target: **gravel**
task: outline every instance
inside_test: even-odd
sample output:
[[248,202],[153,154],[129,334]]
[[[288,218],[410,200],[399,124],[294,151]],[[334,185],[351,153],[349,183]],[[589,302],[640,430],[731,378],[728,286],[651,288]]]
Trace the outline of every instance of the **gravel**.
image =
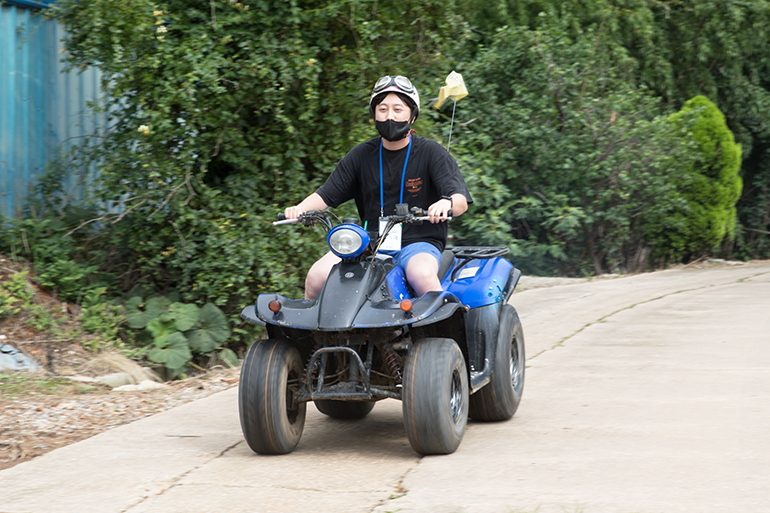
[[137,391],[115,391],[103,386],[84,394],[75,392],[64,395],[49,395],[32,392],[14,397],[0,397],[0,470],[9,468],[58,448],[80,441],[117,426],[138,420],[238,385],[239,369],[227,369],[168,384],[166,388]]

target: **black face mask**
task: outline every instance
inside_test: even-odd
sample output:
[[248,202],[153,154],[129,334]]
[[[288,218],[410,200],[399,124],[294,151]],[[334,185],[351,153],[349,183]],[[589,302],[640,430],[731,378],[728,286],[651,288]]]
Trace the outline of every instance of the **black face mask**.
[[380,135],[386,140],[393,142],[403,139],[408,135],[411,128],[411,123],[408,121],[397,122],[391,119],[384,121],[375,121],[375,126]]

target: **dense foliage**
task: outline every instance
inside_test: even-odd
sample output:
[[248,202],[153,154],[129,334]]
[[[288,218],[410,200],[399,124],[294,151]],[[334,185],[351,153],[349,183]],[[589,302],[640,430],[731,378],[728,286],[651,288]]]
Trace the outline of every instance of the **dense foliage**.
[[596,42],[596,34],[590,32],[572,37],[557,18],[534,30],[523,27],[507,27],[499,31],[486,48],[480,52],[468,74],[470,82],[481,85],[468,105],[480,116],[458,139],[478,141],[468,149],[473,158],[483,157],[490,167],[485,174],[499,182],[507,192],[502,197],[498,231],[470,232],[470,238],[495,236],[497,244],[510,244],[526,271],[554,273],[567,264],[573,272],[604,272],[608,269],[637,270],[649,254],[642,227],[658,220],[668,204],[677,199],[668,174],[675,159],[683,156],[684,144],[660,116],[662,109],[647,92],[628,83],[629,61],[618,46]]
[[487,185],[494,180],[498,194],[480,197],[492,214],[485,222],[463,219],[466,238],[510,246],[525,271],[554,273],[565,269],[575,273],[602,273],[609,270],[638,271],[653,262],[678,261],[715,249],[728,235],[731,239],[735,225],[735,203],[740,192],[740,150],[735,144],[719,110],[704,97],[687,103],[684,112],[669,118],[670,109],[645,86],[636,85],[634,74],[636,63],[621,45],[604,37],[591,26],[575,32],[568,15],[556,16],[542,13],[537,30],[522,26],[501,28],[468,66],[469,83],[479,84],[464,108],[478,117],[460,136],[469,164],[480,161]]
[[[265,290],[300,296],[304,271],[325,249],[320,233],[293,228],[275,230],[269,223],[286,205],[295,204],[321,184],[347,149],[375,134],[365,107],[372,82],[384,73],[412,76],[423,97],[423,114],[415,127],[421,135],[446,141],[453,103],[436,112],[427,106],[452,68],[463,74],[472,95],[456,105],[452,150],[477,201],[468,214],[454,222],[454,243],[505,245],[524,272],[585,274],[637,270],[712,254],[743,258],[770,257],[770,168],[764,155],[770,146],[769,44],[770,4],[767,0],[501,0],[497,1],[263,0],[256,2],[209,0],[61,0],[51,13],[67,25],[66,56],[73,68],[95,66],[102,70],[107,97],[98,107],[109,115],[110,127],[86,141],[53,168],[33,198],[28,219],[19,222],[0,240],[0,250],[29,257],[52,286],[77,301],[79,291],[106,287],[112,295],[126,294],[140,284],[156,295],[179,294],[179,304],[217,305],[235,320],[241,307]],[[78,169],[88,197],[75,204],[64,193],[68,173]]]
[[[106,100],[98,107],[110,116],[109,130],[84,143],[43,182],[35,212],[69,217],[66,233],[80,262],[98,262],[101,280],[108,280],[118,294],[141,284],[163,295],[174,289],[185,304],[214,302],[233,317],[260,292],[277,290],[289,295],[300,295],[304,271],[326,248],[321,233],[271,227],[276,213],[313,191],[324,181],[340,157],[355,144],[374,135],[366,106],[370,85],[384,70],[419,76],[418,70],[447,67],[441,50],[458,43],[454,17],[445,13],[452,2],[423,2],[407,5],[336,1],[316,2],[265,1],[250,5],[234,2],[173,0],[161,3],[144,0],[82,0],[60,2],[52,13],[68,26],[67,57],[74,67],[94,65],[103,71]],[[77,216],[63,194],[61,169],[92,169],[96,165],[99,173],[79,176],[89,196]],[[435,88],[417,78],[414,82],[425,91]],[[430,76],[437,89],[440,76]],[[430,131],[429,120],[421,126]]]
[[[366,89],[382,68],[396,62],[407,72],[439,58],[440,40],[443,3],[421,3],[420,13],[381,7],[355,9],[357,5],[338,1],[302,3],[281,1],[263,2],[250,6],[235,2],[130,0],[118,3],[107,0],[64,1],[56,11],[71,33],[67,45],[71,64],[92,63],[104,71],[104,86],[110,93],[105,108],[112,122],[108,135],[96,144],[84,144],[89,162],[99,162],[99,177],[92,186],[96,201],[105,202],[112,208],[103,220],[111,223],[112,242],[122,247],[118,264],[127,284],[144,283],[159,289],[176,287],[185,301],[239,304],[265,290],[297,292],[298,270],[307,267],[322,251],[321,244],[311,245],[297,230],[274,231],[269,223],[283,206],[294,203],[320,185],[339,158],[353,144],[370,135],[364,122]],[[411,21],[409,31],[399,28],[406,17]]]
[[727,123],[744,152],[741,170],[744,188],[737,205],[738,221],[735,246],[728,246],[725,257],[766,258],[770,255],[770,171],[766,157],[770,141],[766,120],[770,114],[770,3],[766,0],[739,1],[729,0],[503,0],[496,2],[470,0],[463,4],[464,16],[477,31],[478,41],[486,47],[504,27],[524,27],[535,30],[552,23],[553,18],[560,20],[564,31],[576,39],[590,34],[598,48],[607,41],[622,51],[632,70],[625,78],[629,85],[644,86],[671,110],[676,110],[692,97],[702,95],[712,100],[725,115]]
[[[659,237],[668,241],[667,247],[678,256],[717,250],[722,241],[732,241],[736,219],[736,203],[742,190],[742,182],[738,174],[741,161],[741,147],[734,142],[733,134],[727,127],[723,115],[715,105],[702,95],[686,102],[682,110],[670,117],[671,122],[686,130],[692,141],[694,158],[677,163],[682,171],[672,182],[684,201],[681,206],[667,216],[668,228],[659,232]],[[692,114],[697,114],[693,122],[687,124],[685,120]]]

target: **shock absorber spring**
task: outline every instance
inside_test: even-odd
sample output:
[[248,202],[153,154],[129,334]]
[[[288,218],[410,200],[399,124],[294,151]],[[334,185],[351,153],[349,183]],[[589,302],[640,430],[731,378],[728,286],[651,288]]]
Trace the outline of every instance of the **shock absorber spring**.
[[389,346],[384,346],[384,355],[390,371],[393,376],[400,380],[403,378],[400,372],[399,359],[394,350]]
[[[309,362],[311,361],[309,357],[305,363],[302,374],[301,379],[300,377],[302,383],[305,383],[308,371]],[[306,383],[312,387],[312,380],[317,378],[319,368],[318,361],[314,367],[314,368],[310,377],[311,382]],[[311,353],[313,353],[323,346],[319,344],[315,344]]]

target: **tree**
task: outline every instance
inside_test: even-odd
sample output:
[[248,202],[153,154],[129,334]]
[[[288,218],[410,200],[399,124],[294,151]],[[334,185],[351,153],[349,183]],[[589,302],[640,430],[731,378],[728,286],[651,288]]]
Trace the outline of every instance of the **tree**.
[[283,207],[296,203],[323,183],[341,156],[355,144],[373,136],[366,106],[371,85],[380,74],[399,73],[415,76],[418,87],[424,87],[421,71],[445,63],[444,53],[463,37],[450,3],[433,0],[409,3],[330,0],[320,2],[271,0],[249,6],[239,1],[173,0],[158,3],[148,0],[64,0],[52,11],[67,27],[66,49],[72,67],[91,64],[103,71],[107,113],[112,123],[108,132],[80,145],[78,156],[86,168],[93,163],[99,167],[91,201],[110,210],[100,217],[100,248],[111,248],[100,263],[121,276],[123,291],[139,283],[158,290],[177,289],[185,302],[213,302],[237,311],[267,289],[298,295],[305,268],[326,250],[322,238],[296,229],[275,229],[269,224]]
[[744,156],[741,173],[745,187],[737,205],[738,222],[736,244],[728,250],[743,258],[769,258],[770,253],[770,169],[766,157],[770,144],[770,127],[765,121],[770,115],[770,1],[760,0],[747,2],[716,0],[504,0],[493,3],[475,0],[463,3],[464,15],[477,30],[476,36],[482,44],[488,44],[502,26],[522,26],[535,30],[541,23],[541,15],[565,19],[572,37],[591,31],[599,38],[610,40],[624,49],[633,63],[633,73],[628,82],[645,87],[675,108],[679,108],[690,98],[701,94],[710,98],[725,115],[727,123],[742,147]]
[[669,212],[664,224],[648,228],[653,232],[650,236],[658,247],[658,253],[665,253],[676,258],[687,258],[718,249],[723,242],[734,238],[736,219],[736,203],[741,194],[742,182],[739,173],[741,162],[741,146],[735,143],[733,134],[727,126],[724,116],[714,103],[701,95],[686,102],[681,111],[670,116],[669,121],[683,132],[683,139],[689,140],[692,152],[686,159],[678,161],[678,172],[671,175],[683,201],[679,207]]
[[651,250],[640,228],[678,199],[665,171],[681,150],[676,132],[666,121],[664,106],[647,91],[633,85],[634,64],[623,48],[590,29],[573,36],[570,17],[543,15],[537,30],[524,27],[503,27],[478,55],[468,74],[469,83],[477,84],[473,97],[464,106],[478,119],[468,126],[463,137],[475,142],[462,148],[461,158],[477,162],[487,170],[486,185],[498,194],[480,198],[481,203],[490,200],[497,226],[479,225],[476,220],[462,220],[467,239],[495,237],[502,244],[506,236],[515,238],[511,248],[518,265],[530,272],[592,272],[598,274],[612,270],[635,270],[644,268]]

